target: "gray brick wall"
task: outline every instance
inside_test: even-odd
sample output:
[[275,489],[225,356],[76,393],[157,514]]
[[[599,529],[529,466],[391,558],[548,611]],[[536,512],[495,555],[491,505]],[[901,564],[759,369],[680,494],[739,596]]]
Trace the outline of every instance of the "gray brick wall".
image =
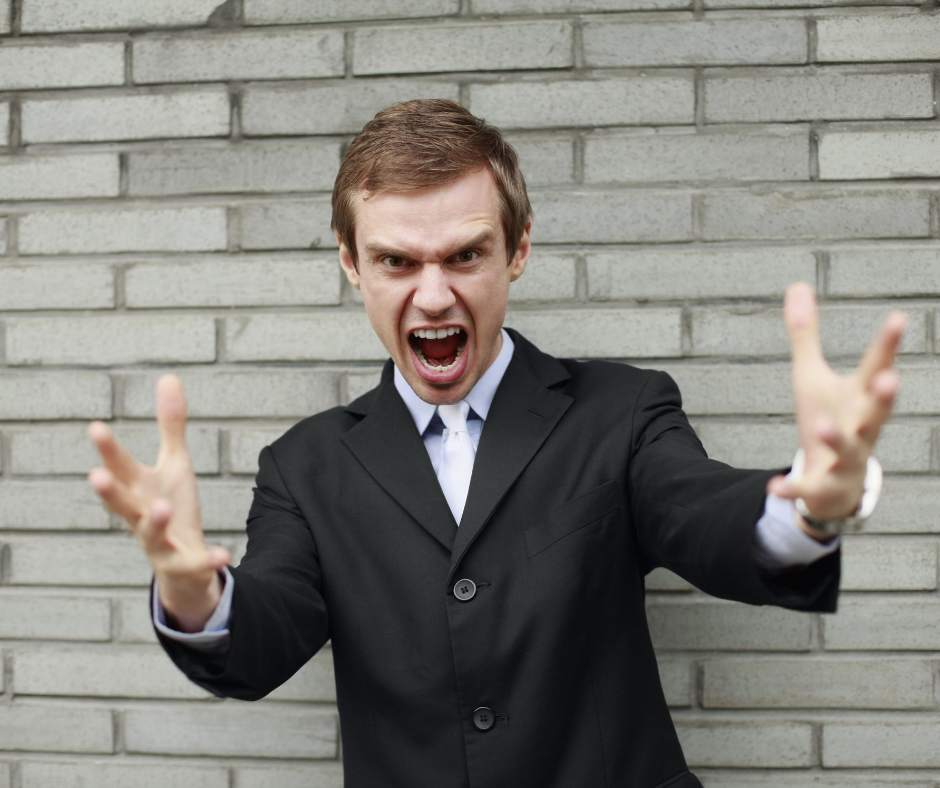
[[409,97],[453,97],[506,130],[521,156],[536,213],[534,261],[512,290],[509,322],[553,353],[625,359],[671,371],[710,453],[742,466],[786,465],[796,444],[779,299],[788,281],[804,278],[821,292],[824,346],[838,366],[851,366],[886,311],[900,305],[912,316],[900,361],[903,392],[879,451],[889,476],[881,507],[864,534],[846,539],[843,603],[837,616],[812,616],[714,601],[666,572],[649,579],[649,619],[666,692],[687,754],[709,788],[937,788],[940,784],[940,396],[940,118],[940,11],[917,0],[548,0],[87,0],[0,0],[0,653],[0,788],[156,788],[330,788],[341,785],[340,742],[329,648],[268,699],[254,705],[215,701],[180,677],[153,641],[146,606],[147,567],[134,542],[98,505],[82,477],[94,458],[83,426],[104,417],[143,460],[156,455],[152,385],[165,369],[180,372],[190,397],[190,437],[210,538],[239,554],[257,451],[295,421],[374,386],[383,354],[356,295],[341,278],[329,225],[329,193],[344,145],[378,109]]

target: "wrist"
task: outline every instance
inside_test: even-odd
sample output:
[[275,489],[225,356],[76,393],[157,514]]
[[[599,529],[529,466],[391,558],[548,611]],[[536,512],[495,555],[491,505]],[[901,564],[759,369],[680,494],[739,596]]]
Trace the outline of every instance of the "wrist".
[[185,581],[175,578],[155,574],[158,596],[167,618],[167,622],[172,628],[185,633],[199,632],[203,630],[221,600],[223,585],[221,575],[214,570],[207,578],[196,581],[189,579]]

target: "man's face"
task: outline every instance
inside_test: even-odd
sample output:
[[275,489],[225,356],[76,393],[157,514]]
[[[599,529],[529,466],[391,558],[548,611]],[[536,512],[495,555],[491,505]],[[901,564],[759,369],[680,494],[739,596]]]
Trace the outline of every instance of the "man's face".
[[530,251],[529,226],[512,261],[507,259],[497,184],[488,169],[468,173],[450,184],[409,191],[392,191],[356,200],[356,240],[358,251],[358,271],[345,246],[340,246],[340,261],[352,285],[360,290],[373,327],[399,370],[420,398],[432,404],[452,404],[464,398],[495,359],[501,347],[500,331],[505,315],[510,283],[523,273]]

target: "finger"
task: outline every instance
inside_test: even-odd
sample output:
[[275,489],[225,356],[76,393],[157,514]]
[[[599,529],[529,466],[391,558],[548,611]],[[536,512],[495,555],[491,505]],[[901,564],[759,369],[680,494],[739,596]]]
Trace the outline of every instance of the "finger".
[[127,487],[118,480],[110,470],[103,468],[94,468],[88,475],[88,481],[98,494],[108,510],[124,518],[131,527],[135,527],[142,516],[142,511],[136,499],[130,492]]
[[817,420],[814,429],[814,433],[817,439],[831,448],[839,454],[842,454],[848,450],[848,441],[842,432],[835,423],[829,417],[822,417]]
[[887,317],[882,326],[878,336],[866,351],[859,366],[859,375],[864,385],[870,386],[872,380],[877,373],[893,365],[898,346],[900,342],[907,324],[907,315],[902,312],[893,312]]
[[814,292],[811,286],[804,282],[796,282],[787,289],[784,302],[784,319],[790,341],[792,357],[794,364],[823,361],[823,355],[819,335],[818,311]]
[[88,434],[94,443],[106,466],[117,478],[127,484],[132,483],[136,478],[138,470],[136,462],[133,457],[117,440],[112,431],[106,424],[100,421],[95,421],[88,426]]
[[859,423],[858,434],[872,444],[876,438],[880,430],[890,415],[900,387],[899,377],[895,369],[885,369],[875,375],[870,386],[870,396],[866,398],[859,415]]
[[796,487],[792,480],[783,475],[779,475],[771,478],[766,485],[766,492],[777,496],[781,498],[792,499],[799,497]]
[[208,550],[206,556],[206,562],[208,567],[217,571],[221,570],[223,567],[231,565],[231,554],[226,548],[217,546]]
[[156,401],[157,419],[161,437],[161,455],[164,451],[171,452],[185,448],[185,432],[187,417],[187,405],[182,382],[176,375],[162,375],[158,381],[156,389]]

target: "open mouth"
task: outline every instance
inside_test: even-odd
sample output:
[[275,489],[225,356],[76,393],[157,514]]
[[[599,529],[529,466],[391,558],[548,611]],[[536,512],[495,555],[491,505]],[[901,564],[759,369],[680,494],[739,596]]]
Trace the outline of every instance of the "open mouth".
[[434,382],[449,382],[443,378],[457,377],[462,370],[467,344],[467,333],[461,328],[454,325],[436,329],[432,328],[414,330],[409,335],[409,343],[416,358],[418,371],[425,379]]

